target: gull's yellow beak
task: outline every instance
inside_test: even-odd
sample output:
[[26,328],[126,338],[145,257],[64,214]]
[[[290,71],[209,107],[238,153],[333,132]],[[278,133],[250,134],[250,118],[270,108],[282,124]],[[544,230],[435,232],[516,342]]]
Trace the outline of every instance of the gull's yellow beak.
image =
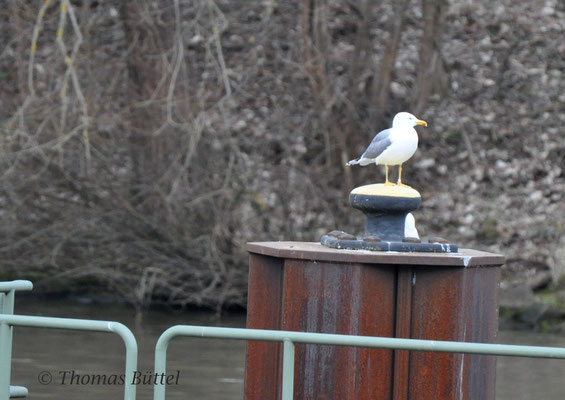
[[428,125],[426,121],[422,120],[419,120],[415,123],[418,125],[422,126],[427,127],[427,125]]

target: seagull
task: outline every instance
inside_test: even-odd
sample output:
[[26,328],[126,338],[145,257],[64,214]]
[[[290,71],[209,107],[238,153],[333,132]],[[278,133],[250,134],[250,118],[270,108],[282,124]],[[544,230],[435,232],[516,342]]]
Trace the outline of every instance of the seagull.
[[389,166],[399,165],[399,173],[397,185],[411,187],[401,182],[402,168],[402,164],[413,156],[418,146],[418,136],[414,126],[418,125],[423,126],[427,126],[427,122],[419,119],[407,112],[400,112],[393,117],[392,127],[384,130],[375,135],[372,141],[361,157],[350,161],[345,165],[349,166],[356,165],[365,166],[374,163],[377,165],[385,165],[385,185],[390,186],[396,185],[390,182],[388,178]]

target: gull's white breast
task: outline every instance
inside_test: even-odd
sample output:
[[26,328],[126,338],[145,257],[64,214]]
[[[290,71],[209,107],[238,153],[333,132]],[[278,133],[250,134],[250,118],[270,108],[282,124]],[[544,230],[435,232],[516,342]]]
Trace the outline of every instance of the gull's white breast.
[[390,136],[391,145],[382,152],[375,160],[376,164],[394,165],[398,165],[403,163],[412,157],[415,152],[416,152],[418,144],[418,136],[416,130],[412,127],[403,127],[401,128],[392,128]]

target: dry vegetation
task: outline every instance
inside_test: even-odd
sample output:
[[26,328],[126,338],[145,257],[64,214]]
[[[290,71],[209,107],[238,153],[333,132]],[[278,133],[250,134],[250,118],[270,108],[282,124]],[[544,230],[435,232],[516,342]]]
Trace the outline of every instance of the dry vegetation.
[[565,44],[565,5],[556,1],[399,0],[395,1],[299,0],[283,1],[165,0],[55,0],[43,2],[10,0],[2,10],[0,65],[0,219],[0,276],[32,278],[46,290],[89,287],[107,293],[115,293],[140,307],[156,302],[182,306],[190,304],[214,307],[245,304],[247,264],[245,242],[252,240],[318,240],[320,235],[336,228],[356,233],[362,226],[362,217],[347,206],[347,193],[353,186],[382,179],[380,168],[346,169],[343,163],[361,152],[376,130],[386,127],[397,110],[413,111],[431,124],[420,136],[420,150],[405,168],[405,180],[424,195],[424,205],[415,215],[421,235],[442,235],[463,247],[473,247],[505,253],[509,259],[504,280],[511,286],[523,282],[533,289],[556,284],[565,271],[565,171]]

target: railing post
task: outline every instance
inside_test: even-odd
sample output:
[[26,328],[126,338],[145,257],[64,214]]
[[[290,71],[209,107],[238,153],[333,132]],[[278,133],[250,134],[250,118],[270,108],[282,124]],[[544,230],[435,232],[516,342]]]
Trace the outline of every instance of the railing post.
[[[167,329],[159,338],[156,345],[155,352],[155,374],[166,374],[166,364],[167,350],[170,340],[175,336],[176,332],[179,328],[176,325]],[[154,400],[164,400],[165,398],[166,384],[154,384]]]
[[295,347],[293,341],[286,339],[288,340],[284,340],[283,351],[283,365],[282,388],[282,400],[293,400],[294,390],[294,379]]
[[[8,323],[0,322],[0,400],[9,400],[10,394],[11,365],[12,345],[12,331],[13,329]],[[0,293],[0,314],[12,315],[14,310],[14,290],[10,290],[4,293]]]
[[[0,400],[10,399],[11,391],[14,396],[22,397],[22,395],[27,394],[27,389],[22,387],[10,387],[11,373],[12,341],[13,327],[5,321],[0,321]],[[17,281],[0,282],[0,315],[13,315],[14,311],[15,293],[18,290],[23,291],[32,290],[33,285],[30,281],[22,280],[15,280]]]
[[136,396],[136,386],[133,381],[134,373],[137,369],[137,342],[132,332],[124,325],[118,322],[108,321],[91,320],[64,318],[48,317],[21,315],[6,315],[0,314],[0,325],[18,326],[76,330],[107,332],[115,333],[124,341],[126,352],[124,394],[124,400],[135,400]]

